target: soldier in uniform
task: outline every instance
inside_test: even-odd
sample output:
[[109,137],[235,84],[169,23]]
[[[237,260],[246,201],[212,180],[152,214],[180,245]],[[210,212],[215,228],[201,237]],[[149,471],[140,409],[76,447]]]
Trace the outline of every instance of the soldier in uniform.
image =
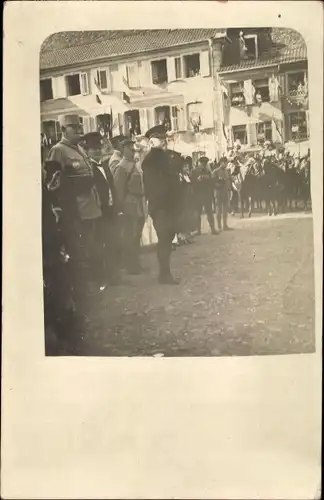
[[178,172],[174,167],[170,156],[166,151],[166,132],[165,127],[160,125],[152,128],[146,133],[146,137],[150,140],[151,145],[151,149],[144,159],[142,164],[145,194],[148,201],[148,205],[149,213],[153,221],[158,240],[157,247],[157,253],[159,265],[159,283],[164,284],[175,285],[179,283],[172,275],[170,269],[170,259],[172,251],[172,242],[178,230],[177,220],[179,218],[181,206],[180,191],[180,181]]
[[102,215],[99,197],[95,184],[93,167],[88,157],[79,144],[82,134],[79,115],[63,115],[60,119],[62,138],[51,150],[49,154],[49,160],[59,162],[62,172],[61,195],[62,201],[62,228],[67,252],[71,258],[71,266],[73,285],[73,294],[77,309],[83,310],[88,294],[88,285],[98,264],[96,260],[97,255],[95,251],[95,238],[96,222]]
[[113,174],[116,167],[121,160],[122,158],[121,143],[127,139],[127,136],[122,135],[118,135],[111,139],[112,153],[110,156],[109,161],[109,166],[112,173]]
[[142,174],[135,161],[134,156],[135,152],[134,147],[134,141],[130,138],[125,138],[119,144],[119,148],[123,158],[111,168],[115,184],[118,209],[122,216],[122,240],[124,264],[128,274],[138,275],[143,271],[140,261],[140,253],[141,239],[145,221],[146,210]]
[[104,289],[107,283],[111,285],[116,285],[120,283],[120,279],[118,265],[118,214],[115,185],[114,180],[108,165],[109,160],[105,160],[105,140],[99,132],[92,132],[87,134],[83,138],[83,146],[91,161],[94,171],[95,185],[99,194],[102,216],[97,219],[97,227],[96,236],[98,244],[98,251],[102,253],[98,255],[101,265],[98,269],[98,278],[101,285],[100,288]]
[[217,235],[218,233],[215,228],[214,216],[212,208],[214,195],[213,190],[213,182],[211,176],[211,171],[208,165],[208,158],[204,156],[199,158],[198,165],[194,169],[192,173],[192,182],[196,200],[197,210],[197,229],[199,236],[201,233],[201,216],[204,210],[205,210],[212,234]]
[[212,178],[215,184],[216,196],[216,209],[218,230],[221,231],[230,229],[227,224],[227,220],[229,205],[229,191],[231,187],[231,181],[229,173],[226,167],[226,158],[221,158],[219,165],[212,173]]

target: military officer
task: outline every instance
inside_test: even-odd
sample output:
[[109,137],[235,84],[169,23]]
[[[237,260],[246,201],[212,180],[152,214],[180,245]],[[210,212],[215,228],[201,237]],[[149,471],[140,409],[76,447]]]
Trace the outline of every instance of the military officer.
[[118,209],[122,216],[122,243],[124,264],[128,274],[136,275],[141,273],[143,269],[140,262],[140,251],[142,232],[144,227],[146,210],[142,174],[135,161],[134,156],[135,152],[134,147],[134,141],[130,138],[124,138],[118,145],[123,158],[112,167],[112,172],[114,179]]
[[127,139],[127,136],[121,135],[112,138],[110,142],[111,142],[112,148],[112,153],[109,159],[109,166],[112,173],[113,174],[116,167],[121,160],[122,158],[121,143]]
[[61,194],[63,199],[62,216],[62,225],[67,252],[71,258],[71,262],[74,298],[77,306],[81,311],[85,305],[88,292],[88,285],[97,265],[95,249],[95,236],[96,222],[102,215],[99,196],[95,185],[94,172],[89,158],[79,144],[82,134],[82,129],[80,125],[80,119],[78,115],[64,115],[59,118],[62,132],[62,139],[51,149],[48,160],[59,162],[62,170]]
[[214,235],[218,234],[215,228],[214,216],[212,208],[214,195],[213,190],[213,184],[211,176],[211,170],[208,164],[209,160],[204,156],[199,158],[198,165],[194,169],[192,173],[192,183],[195,195],[197,210],[197,229],[199,236],[201,233],[201,217],[204,208],[210,226],[211,232]]
[[146,137],[150,140],[151,148],[145,157],[142,164],[145,194],[148,201],[148,205],[149,213],[153,221],[158,240],[157,247],[157,253],[159,265],[159,283],[164,284],[176,285],[180,282],[172,276],[170,269],[170,259],[172,251],[172,242],[178,230],[178,226],[177,222],[180,214],[181,205],[180,186],[180,180],[178,172],[173,166],[170,155],[166,151],[166,131],[164,126],[160,125],[152,128],[146,133]]
[[223,157],[220,159],[219,166],[212,173],[212,178],[215,184],[216,196],[216,207],[217,223],[219,231],[226,230],[230,229],[227,224],[227,219],[229,206],[229,191],[231,187],[231,181],[229,173],[226,167],[227,159]]
[[92,132],[87,134],[83,138],[83,146],[92,163],[94,170],[95,185],[99,195],[102,217],[97,219],[97,225],[96,236],[98,244],[98,251],[102,253],[97,255],[102,265],[98,269],[98,280],[100,285],[100,289],[104,289],[107,283],[111,285],[116,285],[120,283],[120,279],[118,265],[118,213],[116,195],[116,191],[113,177],[109,168],[108,163],[105,159],[106,147],[105,140],[99,132]]

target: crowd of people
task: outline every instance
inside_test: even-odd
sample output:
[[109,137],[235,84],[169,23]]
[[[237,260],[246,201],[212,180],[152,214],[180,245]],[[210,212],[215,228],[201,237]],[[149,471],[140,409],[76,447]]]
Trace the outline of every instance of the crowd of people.
[[[237,147],[217,162],[202,155],[195,166],[190,158],[167,148],[167,132],[164,126],[153,127],[146,134],[148,148],[136,155],[134,139],[122,135],[109,139],[98,132],[94,132],[83,135],[79,117],[75,115],[66,115],[60,118],[62,139],[48,151],[42,148],[43,198],[43,208],[42,212],[45,331],[49,331],[62,341],[73,344],[82,329],[83,320],[90,303],[89,297],[93,294],[102,294],[108,286],[117,286],[123,282],[123,273],[138,275],[146,271],[141,262],[141,239],[145,222],[150,215],[157,237],[158,282],[162,285],[176,285],[180,282],[171,274],[170,263],[172,251],[176,246],[193,243],[195,237],[201,234],[202,213],[206,214],[211,234],[217,235],[230,229],[227,223],[229,211],[235,212],[236,197],[243,207],[244,201],[244,187],[249,179],[261,175],[257,167],[265,169],[278,168],[273,158],[270,163],[272,168],[267,167],[267,157],[246,159]],[[279,160],[291,164],[286,155]]]

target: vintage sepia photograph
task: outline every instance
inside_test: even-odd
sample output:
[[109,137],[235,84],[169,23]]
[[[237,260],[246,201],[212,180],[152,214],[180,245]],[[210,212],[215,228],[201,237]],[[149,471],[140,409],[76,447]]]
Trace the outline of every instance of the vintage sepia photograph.
[[315,307],[312,203],[310,184],[312,157],[310,142],[307,46],[302,36],[295,29],[272,27],[228,27],[214,29],[171,29],[100,31],[67,31],[55,33],[44,41],[40,54],[40,104],[42,176],[42,228],[45,352],[47,356],[140,356],[167,357],[243,356],[315,353]]

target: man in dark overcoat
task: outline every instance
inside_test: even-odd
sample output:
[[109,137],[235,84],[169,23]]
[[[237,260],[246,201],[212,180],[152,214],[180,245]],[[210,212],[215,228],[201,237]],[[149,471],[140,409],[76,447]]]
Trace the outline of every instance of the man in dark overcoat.
[[170,260],[172,249],[172,242],[178,230],[177,222],[179,218],[179,213],[181,205],[180,184],[179,173],[175,167],[170,154],[168,154],[166,144],[166,131],[164,126],[156,126],[146,132],[146,136],[150,141],[151,149],[144,159],[142,165],[145,195],[148,201],[148,209],[154,225],[158,240],[157,247],[157,253],[159,265],[159,282],[162,284],[169,284],[174,285],[180,283],[171,275],[170,264]]

